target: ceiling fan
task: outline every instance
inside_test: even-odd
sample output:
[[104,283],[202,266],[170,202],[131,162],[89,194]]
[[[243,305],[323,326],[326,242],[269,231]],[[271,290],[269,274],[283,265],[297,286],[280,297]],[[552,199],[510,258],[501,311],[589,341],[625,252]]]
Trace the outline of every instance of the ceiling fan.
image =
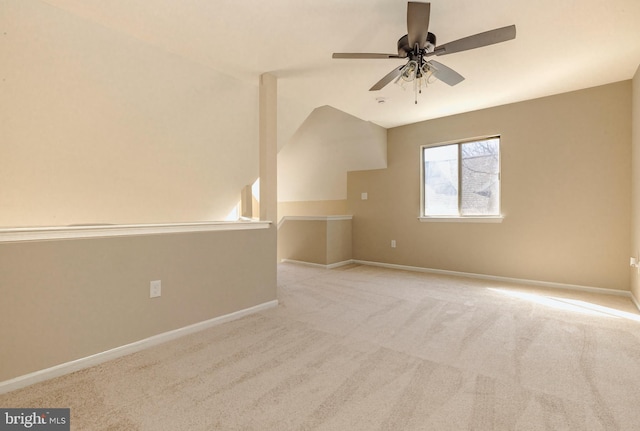
[[432,76],[453,87],[465,78],[452,69],[437,61],[427,59],[433,56],[440,56],[477,48],[514,39],[516,35],[516,26],[512,25],[480,33],[437,46],[435,34],[428,31],[430,14],[430,3],[416,2],[408,2],[407,15],[407,29],[408,33],[400,38],[397,43],[398,54],[360,53],[334,53],[332,58],[339,59],[408,59],[407,63],[395,68],[371,87],[369,91],[378,91],[395,79],[397,83],[401,79],[408,82],[413,81],[417,99],[417,95],[423,84],[427,84]]

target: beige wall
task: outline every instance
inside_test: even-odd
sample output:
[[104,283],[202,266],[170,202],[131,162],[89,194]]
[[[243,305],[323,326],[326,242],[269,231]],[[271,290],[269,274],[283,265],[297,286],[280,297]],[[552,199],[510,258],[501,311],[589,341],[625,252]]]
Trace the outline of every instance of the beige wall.
[[[630,232],[631,126],[631,80],[600,87],[438,119],[388,130],[388,169],[348,173],[348,198],[353,219],[353,253],[355,259],[430,268],[625,290],[629,289],[628,253]],[[502,211],[505,217],[502,224],[450,223],[419,223],[420,145],[452,141],[495,134],[501,134],[502,192]],[[368,192],[368,200],[360,200],[360,192]],[[390,248],[391,239],[397,240],[397,249]]]
[[[277,79],[273,74],[265,73],[260,76],[259,113],[259,147],[260,161],[259,166],[260,170],[259,199],[260,197],[259,209],[260,219],[276,222],[277,218],[277,196],[278,192],[277,185],[278,174],[277,169]],[[276,260],[273,260],[273,270],[275,271]]]
[[311,221],[301,221],[287,220],[282,223],[278,230],[278,261],[286,259],[319,264],[325,265],[327,254],[327,225],[326,221],[317,220]]
[[2,3],[2,91],[0,105],[0,227],[55,225],[86,223],[145,223],[223,220],[239,200],[242,187],[258,178],[258,82],[252,85],[165,51],[124,33],[104,27],[41,1],[10,1]]
[[346,199],[346,190],[347,172],[352,170],[373,169],[386,167],[386,129],[343,112],[329,106],[323,106],[313,110],[286,144],[278,152],[278,200],[282,202],[297,202]]
[[[640,67],[639,65],[632,82],[632,186],[631,241],[630,256],[640,258]],[[632,293],[638,302],[640,300],[640,270],[636,268],[630,268],[631,276],[631,287]]]
[[[268,229],[90,239],[12,243],[0,244],[0,341],[0,381],[98,353],[151,336],[240,310],[276,299],[275,260],[275,225]],[[149,284],[151,280],[162,280],[162,297],[149,299]]]
[[286,216],[315,216],[338,215],[348,215],[348,201],[344,199],[342,200],[305,201],[301,202],[278,202],[278,220],[279,220]]
[[352,220],[336,220],[327,222],[327,253],[326,262],[328,265],[347,261],[352,259]]
[[329,217],[310,217],[306,219],[285,219],[278,229],[278,261],[285,259],[324,265],[330,265],[352,259],[352,219],[333,219]]
[[[130,224],[222,220],[238,202],[242,188],[260,176],[265,178],[261,206],[274,221],[276,214],[276,82],[269,84],[267,103],[259,98],[258,83],[250,85],[131,37],[39,1],[2,3],[2,89],[0,110],[0,227],[97,223]],[[12,243],[0,243],[0,381],[80,358],[276,299],[276,226],[266,229]],[[162,297],[149,300],[149,281],[162,279]],[[261,106],[265,112],[261,122],[258,114]]]
[[345,221],[301,221],[283,220],[289,216],[317,217],[348,215],[348,200],[338,200],[309,201],[297,202],[278,202],[278,219],[279,223],[278,234],[278,261],[285,259],[296,260],[327,265],[348,260],[352,258],[351,220]]
[[[278,221],[287,216],[321,216],[349,214],[347,196],[347,171],[386,167],[386,146],[387,132],[384,128],[352,116],[329,106],[323,106],[313,110],[278,153]],[[322,264],[329,264],[351,259],[351,248],[350,225],[347,241],[344,231],[338,231],[342,223],[333,222],[328,227],[321,222],[296,223],[286,222],[278,232],[278,258],[300,260]],[[327,248],[327,240],[332,244]],[[310,250],[302,250],[308,246]]]

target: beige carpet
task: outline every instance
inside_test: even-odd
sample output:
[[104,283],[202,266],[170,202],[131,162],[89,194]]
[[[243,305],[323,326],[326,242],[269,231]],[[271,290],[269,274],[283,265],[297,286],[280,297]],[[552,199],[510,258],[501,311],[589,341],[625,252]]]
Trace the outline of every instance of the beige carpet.
[[279,268],[279,307],[272,309],[82,371],[0,396],[0,407],[71,407],[72,430],[548,430],[640,430],[640,317],[628,298],[530,289],[491,282],[354,265],[330,271],[283,263]]

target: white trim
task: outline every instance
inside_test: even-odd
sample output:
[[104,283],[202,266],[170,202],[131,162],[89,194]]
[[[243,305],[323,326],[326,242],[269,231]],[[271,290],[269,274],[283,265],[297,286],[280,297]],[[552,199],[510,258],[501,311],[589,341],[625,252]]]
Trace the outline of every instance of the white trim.
[[203,330],[225,323],[277,306],[279,301],[274,300],[201,322],[153,336],[109,350],[52,367],[14,378],[0,383],[0,394],[12,391],[37,383],[84,369],[130,354]]
[[573,290],[594,293],[618,296],[629,297],[633,298],[631,292],[621,290],[570,284],[506,277],[446,270],[401,265],[367,261],[357,260],[353,260],[354,263],[371,266],[375,266],[410,271],[421,272],[437,274],[459,276],[471,278],[521,284],[526,285],[550,288]]
[[477,216],[455,217],[448,217],[426,216],[420,216],[418,218],[420,222],[451,222],[474,223],[500,223],[504,220],[504,216],[491,216],[481,217]]
[[339,262],[326,265],[315,263],[295,260],[289,259],[282,259],[281,262],[284,263],[292,263],[307,266],[320,268],[327,269],[332,269],[340,267],[354,263],[352,259]]
[[479,279],[505,282],[526,285],[541,287],[579,291],[609,295],[626,297],[630,297],[640,312],[640,303],[631,292],[622,290],[588,286],[534,280],[490,275],[428,268],[411,266],[353,259],[330,265],[325,265],[288,259],[283,259],[282,262],[329,269],[350,264],[358,264],[362,265],[417,272],[456,276]]
[[434,147],[451,145],[482,141],[496,138],[501,140],[501,133],[493,133],[495,134],[481,135],[477,136],[468,138],[458,139],[428,144],[421,145],[421,148],[429,148]]
[[278,224],[278,228],[286,221],[331,221],[352,220],[354,216],[350,215],[328,215],[324,216],[283,216],[280,220]]
[[46,227],[4,228],[0,229],[0,243],[5,242],[36,241],[66,239],[111,237],[116,236],[151,235],[156,234],[179,233],[231,230],[264,229],[270,227],[271,221],[237,221],[233,222],[205,222],[183,223],[157,224],[109,225],[90,225]]
[[352,220],[353,216],[351,215],[328,215],[326,216],[284,216],[283,219],[290,220],[295,220],[316,221],[324,221],[347,220]]

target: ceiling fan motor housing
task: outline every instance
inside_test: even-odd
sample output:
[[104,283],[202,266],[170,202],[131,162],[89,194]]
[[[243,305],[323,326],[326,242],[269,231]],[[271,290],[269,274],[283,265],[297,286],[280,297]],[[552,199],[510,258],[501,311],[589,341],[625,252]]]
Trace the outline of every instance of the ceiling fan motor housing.
[[[411,57],[411,54],[413,54],[413,48],[409,46],[408,35],[404,35],[399,39],[397,43],[398,55],[402,57]],[[425,48],[425,52],[432,52],[436,45],[436,35],[428,31]]]

